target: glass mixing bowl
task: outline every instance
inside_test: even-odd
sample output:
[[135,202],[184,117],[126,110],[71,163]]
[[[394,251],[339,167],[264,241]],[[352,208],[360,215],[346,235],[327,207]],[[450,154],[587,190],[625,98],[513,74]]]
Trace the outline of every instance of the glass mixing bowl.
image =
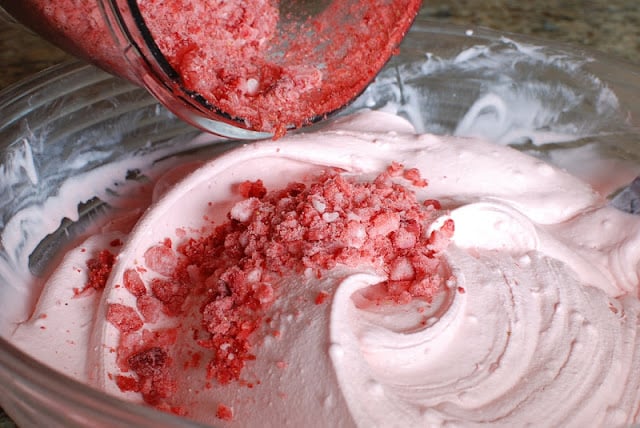
[[[0,228],[2,235],[0,254],[0,404],[20,427],[125,426],[153,427],[198,426],[186,420],[139,405],[125,402],[76,382],[14,347],[8,338],[22,305],[13,303],[17,296],[28,294],[32,276],[42,276],[64,247],[110,206],[102,195],[118,198],[117,183],[145,175],[145,166],[174,164],[187,157],[206,157],[238,144],[215,137],[193,140],[198,131],[177,119],[143,90],[85,64],[71,63],[51,69],[0,93]],[[573,47],[525,39],[518,36],[506,37],[487,31],[445,26],[418,19],[399,50],[372,85],[340,115],[364,108],[386,109],[409,118],[420,132],[482,136],[501,144],[507,144],[569,169],[591,183],[623,209],[633,210],[636,200],[635,185],[628,186],[640,172],[640,68]],[[28,215],[57,197],[64,182],[71,177],[79,178],[126,158],[147,160],[110,170],[112,183],[108,188],[87,188],[65,212],[47,211],[46,215]]]

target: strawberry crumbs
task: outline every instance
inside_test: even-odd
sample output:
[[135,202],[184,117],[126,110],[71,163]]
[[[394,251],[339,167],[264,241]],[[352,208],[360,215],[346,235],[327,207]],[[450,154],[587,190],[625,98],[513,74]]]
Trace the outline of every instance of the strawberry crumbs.
[[[449,279],[440,254],[448,245],[454,230],[453,220],[446,221],[440,228],[429,231],[433,222],[439,215],[440,204],[436,200],[419,201],[411,188],[400,183],[404,179],[412,186],[423,187],[429,185],[416,169],[406,169],[398,163],[393,163],[372,181],[360,182],[334,169],[327,170],[310,182],[291,182],[286,188],[268,191],[261,181],[240,183],[236,189],[243,198],[229,212],[227,221],[214,227],[213,232],[199,237],[188,238],[177,244],[165,238],[144,253],[145,267],[126,269],[123,286],[136,298],[137,308],[110,303],[106,317],[121,333],[117,354],[118,366],[123,373],[113,376],[121,390],[140,392],[147,403],[161,409],[182,414],[185,410],[169,405],[178,381],[170,351],[179,334],[177,328],[155,329],[151,326],[160,315],[180,319],[193,306],[185,303],[189,299],[198,299],[200,326],[193,334],[202,351],[193,354],[186,365],[206,364],[207,378],[225,386],[235,381],[248,385],[240,376],[248,362],[257,358],[252,334],[267,321],[266,312],[278,298],[286,298],[287,290],[279,287],[279,278],[310,273],[318,278],[339,265],[350,267],[368,265],[389,279],[377,286],[381,289],[376,305],[404,305],[417,298],[430,302]],[[103,287],[114,260],[101,252],[105,264],[99,269],[91,262],[92,281]],[[219,419],[230,420],[232,413],[229,407],[221,404],[215,413]],[[315,304],[322,304],[331,297],[333,289],[316,293]],[[147,270],[154,272],[155,277],[146,284],[140,273]]]

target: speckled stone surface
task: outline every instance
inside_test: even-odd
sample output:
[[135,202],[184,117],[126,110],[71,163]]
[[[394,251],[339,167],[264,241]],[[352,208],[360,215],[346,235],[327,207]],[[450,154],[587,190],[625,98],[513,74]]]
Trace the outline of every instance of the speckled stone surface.
[[640,2],[636,0],[537,0],[533,1],[511,0],[446,0],[444,1],[426,1],[423,10],[424,15],[444,22],[462,25],[478,25],[498,30],[529,35],[539,38],[570,43],[589,47],[635,63],[640,65]]
[[[595,49],[640,65],[640,0],[537,0],[533,1],[513,0],[442,0],[438,1],[426,1],[421,14],[425,17],[444,23],[450,23],[465,26],[481,26],[500,31],[530,35],[538,38],[570,43]],[[68,55],[20,27],[7,22],[0,13],[0,63],[3,67],[0,77],[0,90],[24,78],[50,66],[71,59]],[[0,428],[16,427],[0,408]]]

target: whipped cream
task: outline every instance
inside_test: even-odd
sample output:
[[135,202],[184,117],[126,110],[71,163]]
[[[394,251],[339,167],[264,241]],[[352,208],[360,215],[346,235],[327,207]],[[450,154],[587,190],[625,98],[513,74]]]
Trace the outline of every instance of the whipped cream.
[[[637,339],[640,308],[638,297],[640,250],[640,219],[607,206],[604,198],[589,185],[566,172],[513,149],[477,139],[416,134],[410,124],[396,116],[375,111],[354,114],[320,131],[239,147],[204,164],[189,164],[160,179],[147,210],[138,220],[138,210],[147,198],[116,212],[125,213],[68,253],[48,280],[29,320],[19,323],[10,338],[18,347],[77,379],[133,401],[142,401],[140,392],[124,390],[117,377],[123,375],[119,351],[124,331],[109,316],[109,307],[132,307],[150,331],[177,330],[172,342],[175,371],[168,408],[180,407],[187,417],[214,424],[300,426],[472,426],[476,425],[623,426],[638,422],[640,407],[640,343]],[[263,323],[252,333],[255,359],[248,361],[239,378],[225,384],[208,377],[206,367],[193,359],[199,338],[192,334],[199,322],[194,309],[182,321],[168,316],[145,317],[137,306],[136,296],[124,285],[131,266],[141,273],[147,292],[158,272],[149,267],[148,250],[170,240],[173,244],[228,220],[227,213],[242,222],[252,206],[236,189],[239,183],[261,180],[269,191],[283,188],[291,182],[305,182],[329,168],[358,181],[373,181],[393,162],[418,170],[429,185],[403,184],[421,201],[439,200],[429,231],[438,231],[452,219],[455,229],[447,247],[439,249],[444,272],[442,286],[433,299],[415,299],[403,304],[378,305],[366,293],[395,274],[390,268],[372,262],[354,266],[338,264],[319,275],[306,272],[275,278],[278,290],[288,290],[269,306]],[[103,248],[117,254],[104,290],[87,289],[87,261]],[[198,301],[187,301],[186,306],[197,308]]]

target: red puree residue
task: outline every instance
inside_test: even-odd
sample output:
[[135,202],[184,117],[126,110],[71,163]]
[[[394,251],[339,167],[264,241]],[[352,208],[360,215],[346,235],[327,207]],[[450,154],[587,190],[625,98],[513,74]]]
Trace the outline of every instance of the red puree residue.
[[[177,74],[176,83],[186,89],[188,95],[198,99],[197,94],[228,117],[242,121],[251,129],[272,132],[277,136],[283,135],[288,126],[299,127],[316,118],[320,118],[340,108],[362,91],[398,47],[421,5],[421,0],[334,0],[322,11],[310,11],[308,16],[303,15],[315,2],[267,0],[241,1],[207,0],[137,0],[140,12],[160,51]],[[121,46],[115,42],[96,0],[0,0],[3,7],[39,34],[71,53],[86,59],[113,73],[142,85],[145,79],[132,69]]]
[[251,129],[274,132],[278,136],[284,134],[287,126],[300,127],[341,107],[360,93],[395,51],[422,3],[417,0],[335,0],[323,11],[315,15],[298,17],[291,14],[310,7],[308,2],[265,0],[248,2],[197,0],[138,0],[139,7],[160,50],[180,76],[184,87],[203,96],[208,102],[233,118],[243,119]]
[[[387,276],[388,280],[379,286],[383,291],[376,304],[406,304],[416,298],[430,301],[448,278],[439,254],[447,247],[454,228],[452,220],[428,234],[427,229],[438,214],[436,201],[419,202],[413,190],[399,183],[404,179],[413,186],[424,187],[428,184],[415,169],[406,169],[395,162],[372,182],[360,182],[342,175],[336,170],[329,170],[307,183],[293,182],[283,189],[268,191],[261,181],[242,183],[237,187],[244,199],[233,207],[226,221],[204,236],[188,239],[176,246],[167,239],[148,249],[144,255],[145,266],[126,270],[123,284],[137,299],[137,308],[110,304],[106,318],[122,332],[117,354],[122,373],[114,377],[122,390],[140,392],[146,402],[159,408],[180,413],[185,410],[168,405],[179,381],[170,351],[177,340],[178,329],[146,329],[144,323],[151,323],[161,314],[180,320],[189,311],[199,311],[200,325],[193,333],[202,352],[194,354],[189,366],[207,365],[207,378],[224,385],[234,381],[252,387],[240,377],[245,364],[257,357],[252,335],[267,320],[265,314],[276,299],[286,298],[287,290],[279,287],[279,277],[313,275],[320,278],[337,265],[356,267],[366,265]],[[323,304],[334,290],[327,290],[309,297],[314,304]],[[232,418],[231,409],[220,403],[216,415],[222,419]],[[157,272],[156,278],[145,285],[140,273],[146,270]],[[196,305],[185,303],[189,297],[199,299]]]

